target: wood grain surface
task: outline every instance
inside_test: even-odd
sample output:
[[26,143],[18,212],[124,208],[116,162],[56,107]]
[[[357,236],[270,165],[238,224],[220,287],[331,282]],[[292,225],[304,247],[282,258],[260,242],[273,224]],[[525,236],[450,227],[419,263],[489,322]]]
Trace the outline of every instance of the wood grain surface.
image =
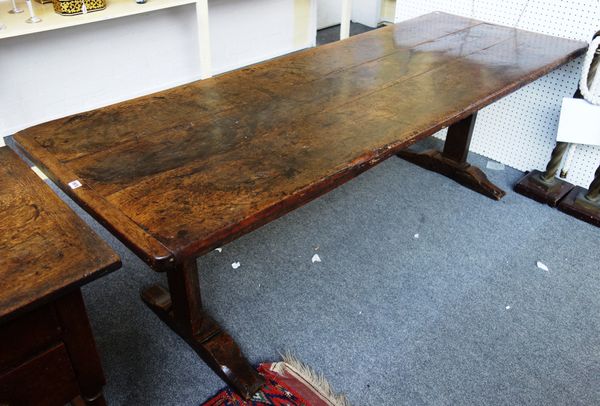
[[[436,13],[353,37],[350,39],[297,53],[223,75],[107,107],[42,124],[17,133],[15,140],[61,187],[157,270],[166,270],[171,263],[198,256],[264,224],[325,193],[428,135],[460,120],[583,53],[586,43],[556,38],[441,13]],[[77,178],[84,186],[73,191],[65,185]]]
[[78,286],[105,273],[120,267],[120,260],[114,251],[88,228],[86,224],[38,177],[20,159],[16,154],[7,147],[2,147],[0,151],[0,272],[0,320],[20,314],[26,309],[55,297],[66,289]]

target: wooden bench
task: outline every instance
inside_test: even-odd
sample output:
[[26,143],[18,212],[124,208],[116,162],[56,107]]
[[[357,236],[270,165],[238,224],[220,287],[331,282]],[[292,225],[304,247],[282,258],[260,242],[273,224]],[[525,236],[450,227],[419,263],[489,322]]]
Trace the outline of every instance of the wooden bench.
[[0,152],[0,281],[2,288],[0,292],[0,404],[61,406],[79,396],[89,405],[105,405],[102,390],[105,381],[80,290],[81,285],[120,267],[120,259],[102,240],[97,237],[75,213],[8,148],[2,147]]
[[[15,135],[16,141],[60,187],[156,270],[168,273],[168,290],[156,285],[143,290],[142,299],[195,349],[211,368],[246,398],[252,395],[263,381],[250,366],[231,337],[202,310],[196,258],[322,195],[420,140],[449,125],[451,134],[443,158],[444,171],[484,189],[493,188],[484,177],[465,162],[476,111],[582,54],[586,44],[498,26],[442,13],[434,13],[416,19],[363,34],[344,41],[300,52],[206,80],[30,128]],[[69,183],[78,180],[83,186],[72,190]]]

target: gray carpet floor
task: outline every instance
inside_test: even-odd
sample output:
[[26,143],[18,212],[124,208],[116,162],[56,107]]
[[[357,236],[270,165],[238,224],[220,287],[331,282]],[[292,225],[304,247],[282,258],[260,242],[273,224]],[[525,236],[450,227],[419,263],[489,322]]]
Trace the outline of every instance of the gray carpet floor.
[[[334,26],[328,27],[317,31],[317,45],[322,45],[340,40],[340,25],[336,25]],[[373,28],[367,26],[359,23],[351,22],[350,25],[350,34],[351,36],[373,30]]]
[[[600,230],[512,192],[511,187],[522,174],[514,170],[486,171],[493,181],[510,192],[501,202],[492,201],[447,179],[393,157],[345,185],[303,207],[199,259],[203,298],[208,311],[234,336],[252,363],[279,360],[279,352],[289,351],[327,377],[335,389],[346,394],[354,405],[600,405],[600,270],[598,258]],[[157,319],[139,300],[140,288],[164,279],[163,275],[155,273],[84,213],[84,218],[120,253],[124,268],[85,287],[84,294],[107,378],[106,397],[111,405],[198,405],[224,385],[197,357],[186,344]],[[472,154],[471,161],[483,168],[488,160]],[[315,252],[322,258],[319,264],[310,262]],[[537,260],[547,265],[549,272],[536,267]],[[431,138],[420,145],[439,144]],[[232,269],[232,262],[241,262],[239,269]]]

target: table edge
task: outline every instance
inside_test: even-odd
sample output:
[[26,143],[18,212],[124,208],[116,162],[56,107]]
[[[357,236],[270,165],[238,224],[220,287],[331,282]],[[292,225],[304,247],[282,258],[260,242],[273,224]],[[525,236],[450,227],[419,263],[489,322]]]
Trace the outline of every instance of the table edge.
[[68,186],[69,181],[76,180],[77,176],[50,154],[34,140],[30,140],[17,133],[13,138],[19,150],[39,168],[53,182],[66,194],[95,219],[106,228],[145,262],[154,269],[158,271],[166,271],[175,266],[173,253],[159,241],[121,211],[107,201],[89,186],[83,182],[81,187],[74,189]]
[[108,264],[104,267],[93,273],[85,277],[79,279],[54,291],[48,293],[40,297],[34,301],[18,307],[14,307],[5,312],[0,312],[0,325],[31,311],[37,308],[41,307],[70,292],[121,268],[122,264],[121,259],[115,254],[116,260]]
[[[357,158],[346,168],[305,188],[238,222],[230,225],[204,238],[173,249],[160,241],[86,184],[74,191],[66,185],[77,177],[36,142],[23,137],[19,132],[13,137],[21,150],[46,173],[51,180],[55,183],[80,206],[97,220],[148,264],[157,271],[166,271],[173,268],[175,264],[189,258],[201,256],[211,250],[236,239],[304,205],[341,185],[412,144],[437,132],[527,85],[565,64],[584,54],[587,48],[586,42],[560,38],[562,40],[581,44],[579,48],[501,89],[485,98],[477,101],[454,116],[449,118],[426,129],[409,140],[399,141]],[[536,33],[534,34],[552,37],[546,34]]]

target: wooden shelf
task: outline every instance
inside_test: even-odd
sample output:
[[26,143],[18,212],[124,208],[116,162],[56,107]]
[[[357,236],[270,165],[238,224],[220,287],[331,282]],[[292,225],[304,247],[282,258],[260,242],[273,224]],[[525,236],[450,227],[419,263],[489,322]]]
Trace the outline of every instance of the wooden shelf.
[[38,23],[30,24],[25,21],[29,16],[26,5],[24,0],[16,0],[18,7],[26,11],[19,14],[9,14],[8,11],[13,8],[10,0],[0,0],[0,27],[3,23],[6,28],[0,30],[0,39],[13,37],[85,24],[154,11],[183,5],[196,3],[196,0],[149,0],[144,4],[138,4],[133,0],[108,0],[106,9],[81,15],[71,16],[62,16],[54,12],[52,3],[42,4],[33,1],[34,13],[43,20]]

